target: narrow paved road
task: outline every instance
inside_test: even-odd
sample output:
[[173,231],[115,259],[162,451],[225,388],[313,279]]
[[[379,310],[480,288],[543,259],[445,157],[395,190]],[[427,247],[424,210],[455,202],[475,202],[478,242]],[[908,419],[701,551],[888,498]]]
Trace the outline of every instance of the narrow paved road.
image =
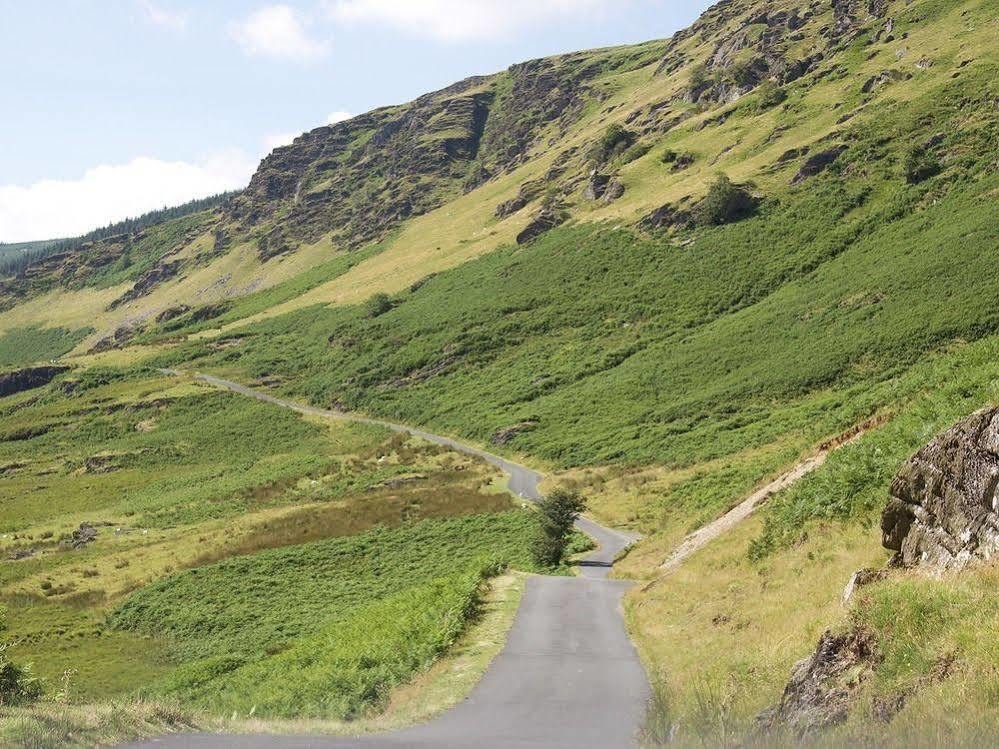
[[[649,694],[647,677],[624,628],[620,600],[630,583],[605,579],[616,553],[633,541],[635,537],[604,527],[584,518],[576,524],[601,545],[582,562],[581,577],[530,577],[506,645],[467,699],[431,722],[395,732],[357,737],[191,734],[170,735],[129,746],[210,749],[235,746],[257,749],[325,749],[399,747],[474,747],[478,749],[510,749],[517,747],[605,747],[615,749],[634,745]],[[526,499],[539,500],[540,473],[475,447],[443,437],[393,423],[305,406],[261,393],[243,385],[207,375],[197,375],[206,382],[300,412],[379,425],[397,431],[408,432],[432,442],[487,460],[509,474],[511,488]]]

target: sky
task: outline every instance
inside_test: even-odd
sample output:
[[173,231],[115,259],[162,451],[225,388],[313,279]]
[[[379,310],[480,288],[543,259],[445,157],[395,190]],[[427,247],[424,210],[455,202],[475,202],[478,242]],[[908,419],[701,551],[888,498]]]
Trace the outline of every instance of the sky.
[[96,227],[166,205],[245,186],[262,156],[303,131],[381,106],[404,102],[470,75],[493,73],[520,61],[567,51],[665,38],[689,24],[710,4],[705,0],[301,0],[276,3],[227,0],[52,0],[43,2],[0,1],[0,243],[78,235]]

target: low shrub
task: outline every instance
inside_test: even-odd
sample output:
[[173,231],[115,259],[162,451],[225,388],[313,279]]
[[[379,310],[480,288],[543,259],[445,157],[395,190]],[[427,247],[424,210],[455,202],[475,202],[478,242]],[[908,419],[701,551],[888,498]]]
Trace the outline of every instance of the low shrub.
[[368,299],[365,303],[364,308],[366,317],[370,318],[374,318],[386,313],[392,309],[392,303],[390,297],[385,293],[377,293]]
[[750,215],[756,207],[756,201],[751,194],[742,187],[735,184],[724,174],[720,174],[712,185],[705,199],[695,208],[694,215],[696,223],[702,226],[719,225],[729,223]]
[[20,665],[11,660],[7,652],[10,647],[9,643],[0,644],[0,707],[7,707],[23,705],[33,702],[42,696],[43,690],[40,680],[33,675],[31,665]]

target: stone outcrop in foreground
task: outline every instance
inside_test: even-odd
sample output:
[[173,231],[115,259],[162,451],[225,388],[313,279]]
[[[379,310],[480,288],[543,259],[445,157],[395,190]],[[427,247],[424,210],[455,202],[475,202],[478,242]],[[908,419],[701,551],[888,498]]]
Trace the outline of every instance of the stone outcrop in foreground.
[[[954,425],[918,451],[902,466],[891,484],[889,501],[882,515],[883,546],[895,552],[890,564],[897,567],[917,567],[933,572],[961,569],[972,562],[992,559],[999,551],[999,410],[995,407],[981,410]],[[822,635],[815,652],[794,666],[780,702],[757,717],[761,732],[783,726],[802,736],[845,720],[858,699],[861,684],[877,669],[882,659],[873,636],[854,625],[845,631],[829,630]],[[848,602],[856,587],[883,580],[890,574],[888,570],[859,570],[852,578],[843,599]],[[910,693],[902,692],[871,707],[886,723],[901,709]],[[946,678],[952,662],[944,658],[927,677],[929,683]]]
[[994,407],[982,410],[963,420],[925,446],[906,462],[893,481],[890,490],[891,498],[882,515],[883,546],[896,552],[892,560],[892,565],[904,567],[929,567],[937,570],[960,569],[972,561],[991,559],[999,551],[999,409]]

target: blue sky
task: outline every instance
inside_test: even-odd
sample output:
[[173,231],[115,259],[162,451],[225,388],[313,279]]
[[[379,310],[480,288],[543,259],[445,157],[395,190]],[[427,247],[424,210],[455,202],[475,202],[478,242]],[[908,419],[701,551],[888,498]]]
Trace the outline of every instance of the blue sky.
[[469,75],[494,72],[521,60],[572,50],[662,38],[687,25],[710,4],[704,0],[305,0],[276,3],[229,0],[58,0],[48,3],[3,2],[0,8],[0,110],[0,242],[71,235],[149,209],[244,185],[261,157],[296,134],[336,118],[409,99]]

